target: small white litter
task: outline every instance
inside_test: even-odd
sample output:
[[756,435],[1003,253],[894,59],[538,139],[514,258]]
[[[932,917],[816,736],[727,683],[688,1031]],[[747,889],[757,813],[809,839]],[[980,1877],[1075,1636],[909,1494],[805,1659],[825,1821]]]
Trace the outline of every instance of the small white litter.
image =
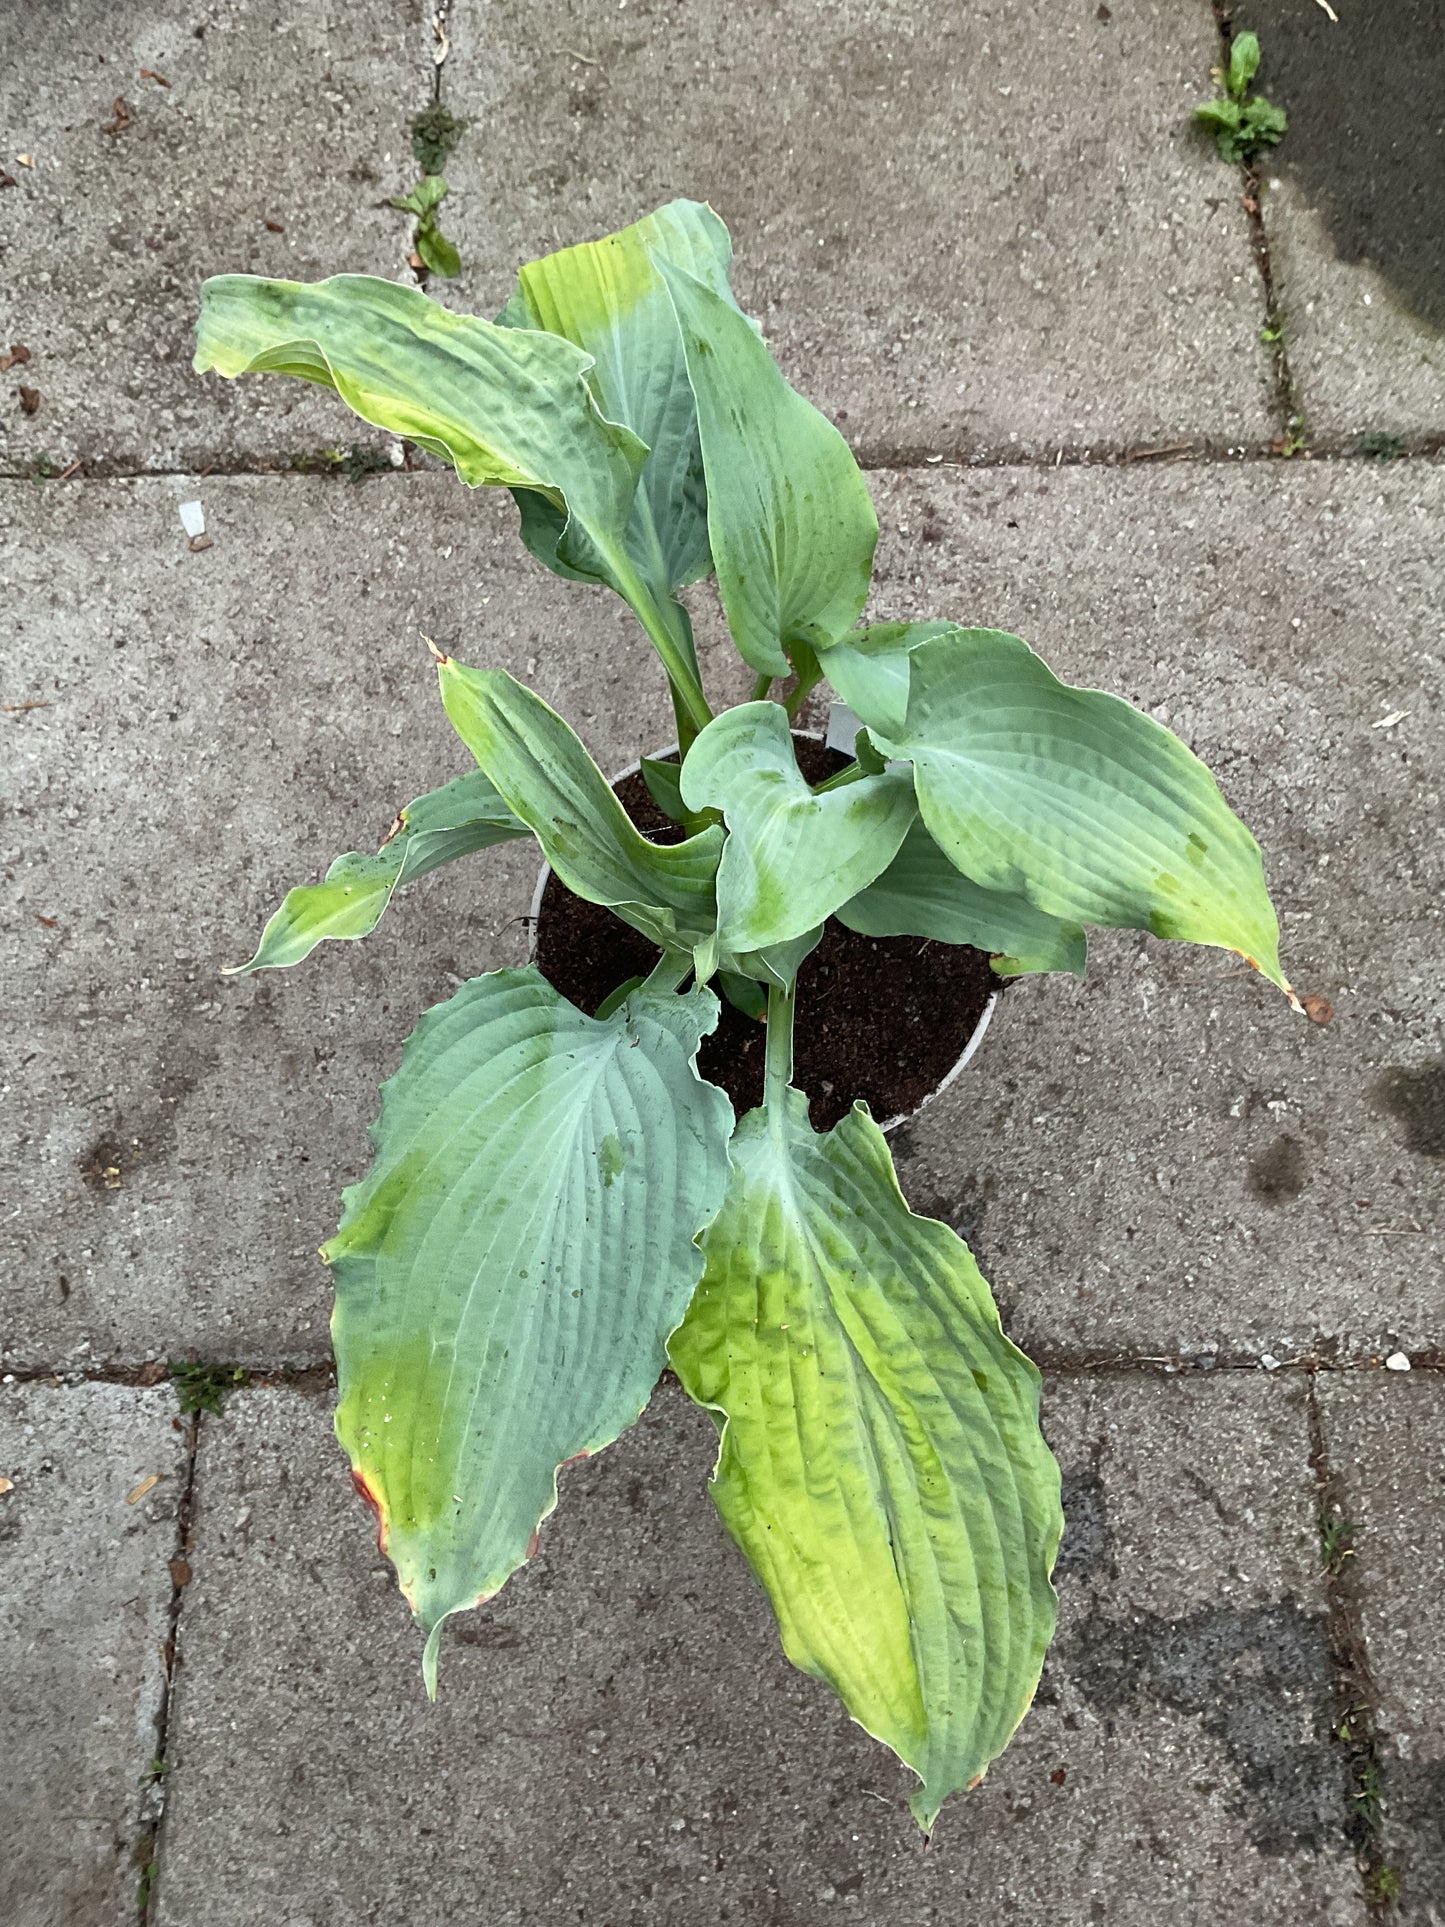
[[1386,1369],[1398,1372],[1408,1372],[1411,1368],[1411,1362],[1408,1356],[1402,1352],[1398,1351],[1391,1354],[1385,1361]]
[[1259,1365],[1269,1373],[1280,1369],[1280,1361],[1270,1353],[1260,1354]]
[[1373,729],[1391,729],[1395,727],[1409,716],[1410,712],[1396,710],[1370,724]]
[[193,540],[205,534],[205,517],[202,505],[198,500],[179,503],[180,520],[186,535]]

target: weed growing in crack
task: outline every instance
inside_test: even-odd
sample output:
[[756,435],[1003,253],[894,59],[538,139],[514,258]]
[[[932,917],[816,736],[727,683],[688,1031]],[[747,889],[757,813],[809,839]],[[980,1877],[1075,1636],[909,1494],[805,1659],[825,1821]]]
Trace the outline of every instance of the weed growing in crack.
[[433,273],[452,279],[461,272],[459,251],[441,230],[438,209],[450,190],[442,172],[466,124],[437,102],[416,116],[411,128],[413,154],[424,172],[409,194],[389,199],[388,205],[413,215],[416,220],[411,257],[411,266],[421,275]]
[[412,151],[424,174],[434,175],[442,172],[468,123],[453,115],[437,101],[417,115],[411,125]]
[[1386,461],[1403,457],[1407,451],[1404,437],[1384,431],[1365,431],[1356,438],[1353,451],[1359,457],[1379,461]]
[[248,1374],[244,1368],[193,1361],[170,1360],[169,1370],[183,1416],[195,1416],[202,1412],[220,1415],[225,1397],[229,1392],[245,1384]]
[[1212,70],[1221,96],[1195,106],[1195,118],[1213,133],[1220,157],[1231,164],[1250,162],[1263,147],[1279,145],[1287,129],[1287,114],[1250,90],[1262,58],[1258,38],[1252,31],[1238,35],[1231,44],[1227,68]]
[[1367,1904],[1373,1907],[1381,1907],[1398,1898],[1402,1891],[1402,1880],[1398,1870],[1388,1865],[1380,1865],[1370,1869],[1364,1878],[1364,1893]]
[[389,471],[396,465],[389,450],[368,444],[353,442],[346,448],[333,448],[301,453],[292,457],[291,467],[299,473],[342,475],[350,482],[359,483],[369,474]]
[[1345,1560],[1354,1555],[1352,1540],[1353,1526],[1336,1507],[1320,1511],[1317,1518],[1324,1572],[1337,1576],[1343,1569]]

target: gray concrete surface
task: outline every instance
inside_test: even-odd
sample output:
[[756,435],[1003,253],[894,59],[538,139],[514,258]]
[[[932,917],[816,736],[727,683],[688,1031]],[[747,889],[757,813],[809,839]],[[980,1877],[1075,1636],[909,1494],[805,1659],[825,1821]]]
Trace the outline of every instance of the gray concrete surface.
[[[421,1010],[460,976],[522,958],[533,863],[524,845],[505,846],[423,881],[363,945],[327,945],[296,971],[223,981],[289,883],[319,875],[334,852],[378,841],[398,804],[466,766],[439,708],[420,635],[533,680],[613,769],[672,734],[653,662],[619,603],[553,579],[519,551],[506,498],[470,495],[446,477],[383,477],[367,482],[211,478],[198,484],[216,546],[190,553],[175,510],[180,482],[10,488],[0,588],[22,612],[5,699],[51,706],[3,718],[17,777],[2,853],[13,914],[0,940],[18,1015],[1,1161],[17,1206],[1,1229],[10,1362],[54,1365],[196,1353],[272,1363],[324,1359],[329,1298],[314,1248],[333,1226],[339,1188],[363,1166],[376,1089]],[[945,614],[1018,628],[1068,677],[1109,684],[1171,722],[1208,757],[1266,847],[1296,981],[1336,1004],[1336,1023],[1317,1031],[1226,955],[1104,936],[1088,983],[1050,978],[1014,988],[975,1068],[898,1140],[909,1196],[970,1234],[1019,1338],[1049,1358],[1086,1350],[1299,1353],[1439,1344],[1439,1042],[1431,1027],[1442,996],[1439,661],[1431,604],[1445,477],[1437,468],[1363,465],[875,474],[884,525],[875,608],[880,615]],[[706,674],[724,700],[746,693],[698,599]]]
[[[197,6],[107,4],[105,0],[49,0],[39,7],[6,6],[0,67],[0,165],[16,184],[0,192],[0,348],[20,341],[33,357],[0,380],[0,471],[28,474],[41,459],[61,470],[77,459],[104,471],[162,470],[261,459],[282,464],[326,446],[381,439],[358,425],[337,429],[334,411],[301,383],[230,384],[191,373],[198,286],[209,273],[240,271],[309,279],[341,271],[407,276],[408,219],[381,204],[416,179],[408,125],[432,95],[431,35],[424,0],[360,0],[309,6],[294,0],[205,0]],[[35,415],[20,409],[21,382],[41,396]]]
[[168,1638],[177,1511],[187,1466],[183,1439],[171,1426],[177,1402],[169,1389],[0,1383],[0,1566],[0,1734],[4,1734],[6,1798],[3,1845],[4,1917],[11,1927],[110,1927],[132,1918],[159,1808],[159,1785],[149,1770],[164,1742],[160,1721],[164,1688],[162,1648]]
[[617,227],[677,193],[712,201],[734,231],[739,298],[760,317],[779,358],[872,463],[896,462],[911,450],[1038,454],[1083,445],[1270,440],[1269,368],[1258,338],[1258,287],[1237,181],[1191,122],[1220,48],[1209,0],[1120,0],[1101,15],[1093,0],[1035,10],[993,0],[961,10],[946,0],[849,0],[823,10],[805,0],[754,8],[653,0],[597,8],[575,0],[549,10],[546,32],[525,0],[456,0],[442,98],[470,127],[448,172],[465,275],[447,300],[488,313],[507,296],[519,260]]
[[1445,125],[1438,108],[1445,86],[1445,41],[1437,0],[1394,0],[1386,7],[1301,5],[1294,0],[1243,0],[1233,10],[1237,26],[1257,29],[1264,53],[1259,87],[1290,115],[1286,139],[1262,162],[1262,209],[1290,358],[1307,432],[1314,440],[1349,446],[1361,437],[1395,436],[1414,444],[1445,436]]
[[1384,1841],[1389,1863],[1401,1876],[1400,1918],[1423,1927],[1438,1927],[1445,1914],[1445,1614],[1445,1391],[1438,1374],[1392,1374],[1322,1380],[1320,1394],[1325,1439],[1355,1546],[1345,1572],[1376,1689],[1379,1721],[1388,1745],[1383,1790]]
[[949,1806],[925,1855],[902,1802],[910,1776],[781,1658],[767,1606],[717,1522],[702,1488],[714,1448],[712,1426],[669,1384],[634,1434],[568,1478],[539,1555],[490,1608],[460,1621],[443,1654],[439,1703],[430,1709],[419,1686],[419,1643],[350,1489],[322,1407],[289,1390],[237,1395],[208,1437],[198,1489],[196,1575],[184,1621],[156,1918],[166,1927],[410,1921],[421,1927],[472,1915],[483,1893],[489,1927],[558,1923],[828,1922],[935,1927],[965,1919],[1213,1924],[1223,1918],[1313,1927],[1364,1920],[1343,1831],[1349,1800],[1328,1735],[1329,1694],[1302,1386],[1235,1377],[1230,1384],[1106,1379],[1049,1386],[1046,1423],[1064,1465],[1073,1519],[1062,1571],[1063,1627],[1036,1710],[982,1788]]

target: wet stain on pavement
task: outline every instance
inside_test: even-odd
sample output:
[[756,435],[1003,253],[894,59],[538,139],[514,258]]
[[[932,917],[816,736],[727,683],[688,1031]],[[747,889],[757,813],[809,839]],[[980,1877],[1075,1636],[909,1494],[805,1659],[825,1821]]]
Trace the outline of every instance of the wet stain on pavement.
[[1251,1194],[1268,1205],[1278,1206],[1290,1203],[1301,1195],[1309,1181],[1302,1145],[1290,1134],[1283,1134],[1249,1163],[1245,1183]]
[[1204,1730],[1222,1742],[1239,1777],[1241,1815],[1259,1852],[1275,1855],[1337,1847],[1348,1837],[1350,1793],[1345,1753],[1331,1743],[1332,1687],[1324,1621],[1287,1599],[1274,1605],[1246,1610],[1211,1608],[1175,1620],[1142,1613],[1122,1623],[1099,1617],[1086,1618],[1074,1634],[1062,1662],[1088,1700],[1107,1715],[1137,1701],[1152,1701],[1200,1718]]
[[1055,1568],[1055,1581],[1061,1584],[1101,1573],[1112,1576],[1116,1570],[1103,1481],[1097,1470],[1088,1467],[1064,1471],[1062,1478],[1062,1503],[1066,1526]]
[[1259,89],[1289,114],[1289,132],[1265,162],[1265,171],[1289,176],[1325,223],[1338,256],[1346,262],[1366,261],[1384,276],[1405,308],[1432,327],[1445,331],[1445,36],[1439,0],[1378,0],[1335,8],[1337,20],[1306,0],[1246,0],[1234,9],[1235,25],[1259,32],[1264,57]]
[[1386,1070],[1376,1082],[1373,1093],[1377,1105],[1405,1127],[1405,1147],[1416,1154],[1433,1158],[1445,1157],[1445,1057],[1417,1067],[1393,1067]]

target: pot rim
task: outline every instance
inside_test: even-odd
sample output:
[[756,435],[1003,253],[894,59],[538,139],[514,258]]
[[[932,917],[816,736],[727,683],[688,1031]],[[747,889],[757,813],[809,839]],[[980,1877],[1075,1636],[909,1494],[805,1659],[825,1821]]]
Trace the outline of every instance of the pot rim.
[[[879,1123],[880,1130],[886,1134],[913,1120],[952,1085],[970,1063],[983,1041],[997,1010],[1001,995],[1001,987],[991,992],[975,1025],[953,1065],[912,1110],[899,1113]],[[538,926],[543,897],[552,872],[550,864],[543,859],[531,902],[528,920],[528,962],[535,962]],[[612,787],[641,770],[640,757],[607,779]],[[823,732],[814,730],[794,730],[794,734],[821,742],[825,740]],[[655,758],[664,758],[678,750],[676,742],[652,753]]]

